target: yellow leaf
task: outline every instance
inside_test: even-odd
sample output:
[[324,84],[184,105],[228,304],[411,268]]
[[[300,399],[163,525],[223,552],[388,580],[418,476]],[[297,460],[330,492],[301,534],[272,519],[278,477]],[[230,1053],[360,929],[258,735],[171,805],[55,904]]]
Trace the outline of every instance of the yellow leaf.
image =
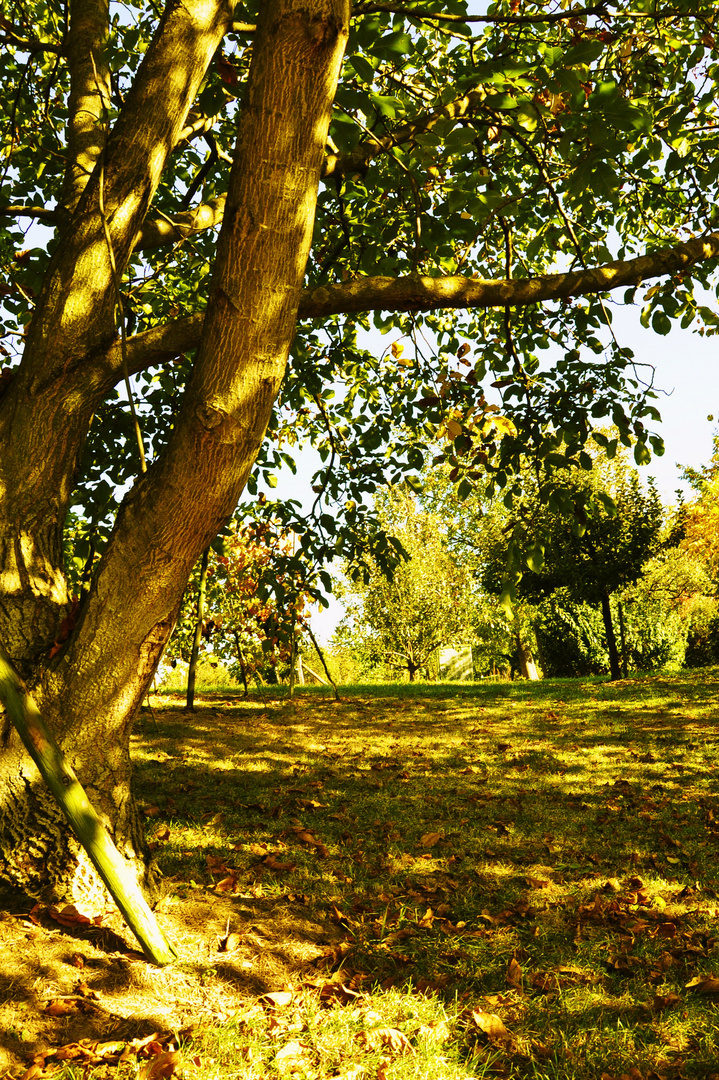
[[472,1020],[481,1033],[485,1035],[490,1041],[507,1042],[512,1042],[512,1036],[499,1017],[495,1014],[484,1012],[480,1010],[474,1010],[472,1013]]
[[404,347],[401,342],[393,342],[391,346],[391,353],[396,359],[400,357],[404,351]]
[[516,436],[517,430],[513,422],[505,416],[499,415],[493,418],[493,422],[496,429],[500,435],[507,435]]
[[399,1053],[414,1052],[408,1037],[397,1029],[384,1027],[369,1030],[361,1033],[360,1038],[368,1050],[375,1050],[384,1047]]

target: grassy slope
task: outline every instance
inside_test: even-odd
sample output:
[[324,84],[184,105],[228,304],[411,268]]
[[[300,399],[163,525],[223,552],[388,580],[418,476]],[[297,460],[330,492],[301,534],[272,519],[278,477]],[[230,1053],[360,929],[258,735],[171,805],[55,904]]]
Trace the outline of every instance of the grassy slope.
[[[675,677],[632,680],[615,685],[593,680],[510,684],[353,688],[339,704],[318,690],[301,690],[293,702],[256,694],[248,703],[226,690],[205,696],[193,716],[175,698],[155,699],[155,716],[145,711],[134,746],[139,791],[169,888],[164,910],[177,912],[209,895],[226,905],[228,941],[216,934],[205,958],[186,968],[186,978],[211,992],[241,986],[240,1005],[195,1028],[184,1056],[198,1060],[186,1075],[258,1078],[280,1074],[310,1077],[446,1078],[476,1076],[569,1078],[658,1076],[697,1078],[719,1073],[719,949],[715,940],[719,899],[716,743],[719,672],[715,669]],[[301,949],[292,926],[320,926],[313,948]],[[283,911],[284,938],[265,927]]]

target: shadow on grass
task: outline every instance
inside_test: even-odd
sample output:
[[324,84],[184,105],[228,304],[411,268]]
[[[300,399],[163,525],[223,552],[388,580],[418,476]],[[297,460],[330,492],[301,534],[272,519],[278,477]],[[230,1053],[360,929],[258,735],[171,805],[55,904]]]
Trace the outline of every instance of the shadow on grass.
[[[357,993],[366,988],[413,985],[451,1001],[465,1000],[499,1012],[520,1037],[552,1046],[593,1028],[610,1045],[620,1019],[644,1046],[656,1041],[661,1019],[648,1005],[659,991],[682,998],[684,1041],[703,1030],[702,999],[688,997],[684,984],[719,963],[713,937],[719,881],[712,853],[719,838],[716,761],[718,672],[712,669],[670,678],[471,685],[452,684],[351,688],[339,703],[324,688],[301,688],[291,702],[285,694],[206,693],[190,714],[179,697],[160,695],[139,718],[133,744],[138,796],[146,811],[149,835],[169,890],[157,917],[180,946],[181,964],[159,973],[96,934],[55,930],[48,953],[49,922],[36,929],[11,922],[23,953],[19,970],[14,952],[0,966],[6,994],[25,1004],[27,1051],[47,1040],[109,1036],[107,1027],[139,1034],[180,1028],[204,1017],[221,1022],[249,1000],[272,991],[345,984]],[[54,990],[70,994],[80,977],[97,995],[56,1021],[29,1022]],[[706,1076],[706,1061],[698,1052],[685,1075]],[[16,1018],[0,1045],[18,1047]],[[507,979],[511,960],[521,968],[520,984]],[[75,948],[84,954],[81,973],[71,967]],[[579,1075],[577,1060],[556,1076]]]

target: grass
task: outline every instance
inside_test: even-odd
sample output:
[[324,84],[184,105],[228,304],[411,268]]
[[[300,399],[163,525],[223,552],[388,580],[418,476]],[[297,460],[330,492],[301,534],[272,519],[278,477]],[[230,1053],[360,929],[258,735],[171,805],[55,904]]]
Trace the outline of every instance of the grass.
[[193,715],[172,695],[158,696],[141,716],[133,746],[138,791],[168,891],[159,916],[184,944],[180,965],[161,973],[135,975],[137,994],[166,998],[166,1023],[151,1046],[109,1070],[111,1055],[73,1066],[46,1054],[41,1063],[59,1079],[123,1074],[158,1080],[163,1066],[188,1076],[248,1078],[284,1075],[325,1080],[481,1077],[584,1078],[706,1078],[719,1073],[719,909],[717,725],[718,669],[662,678],[559,680],[537,683],[347,687],[339,704],[322,688],[256,693],[248,701],[225,687],[204,695]]

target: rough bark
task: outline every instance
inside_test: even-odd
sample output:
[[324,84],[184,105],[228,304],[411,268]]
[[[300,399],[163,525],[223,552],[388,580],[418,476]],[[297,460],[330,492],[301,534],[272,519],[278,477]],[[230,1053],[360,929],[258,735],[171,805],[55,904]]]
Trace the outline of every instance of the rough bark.
[[[5,596],[23,601],[0,612],[0,633],[12,657],[36,671],[35,695],[55,734],[118,845],[145,878],[148,865],[130,789],[129,737],[132,719],[146,691],[171,629],[191,567],[234,509],[264,435],[292,341],[310,241],[329,119],[349,22],[348,5],[340,0],[279,0],[262,6],[208,307],[194,371],[168,448],[128,494],[69,641],[51,663],[46,657],[66,602],[60,557],[61,531],[77,457],[95,401],[108,379],[101,353],[112,342],[112,291],[97,204],[98,168],[84,191],[73,220],[77,231],[64,237],[50,268],[28,339],[28,355],[0,406],[0,472],[6,472],[0,515]],[[119,267],[126,260],[169,151],[179,134],[201,77],[218,44],[228,17],[225,7],[198,3],[170,7],[105,150],[105,201]],[[87,876],[54,806],[13,734],[0,761],[0,875],[36,894],[76,896]],[[41,587],[51,592],[50,615],[38,634],[34,582],[45,558]],[[32,431],[31,465],[12,449],[12,435]],[[29,504],[30,475],[34,473],[38,507]],[[38,672],[38,650],[46,659]]]

